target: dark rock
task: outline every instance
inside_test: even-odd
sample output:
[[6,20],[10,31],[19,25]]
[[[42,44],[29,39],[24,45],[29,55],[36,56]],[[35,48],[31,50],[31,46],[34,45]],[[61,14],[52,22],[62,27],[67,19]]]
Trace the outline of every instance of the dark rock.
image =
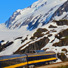
[[11,42],[7,42],[7,43],[1,46],[0,47],[0,52],[4,49],[14,43],[13,42],[12,40]]
[[57,26],[50,25],[49,28],[57,28]]
[[[67,29],[65,30],[64,30],[56,35],[55,34],[55,38],[58,38],[60,41],[58,43],[54,43],[53,46],[67,46],[68,44],[68,29]],[[63,39],[61,38],[64,37]]]
[[62,39],[58,42],[53,44],[53,46],[58,47],[56,46],[60,47],[63,46],[67,46],[68,44],[68,38],[63,38],[65,39]]
[[65,30],[61,31],[63,32],[59,32],[56,36],[55,34],[55,38],[62,39],[60,38],[68,36],[68,29]]
[[55,23],[59,26],[65,25],[68,25],[68,20],[63,20],[65,19],[61,20],[58,21],[54,20],[53,21],[53,22],[57,22]]
[[35,39],[35,37],[39,38],[45,35],[41,33],[48,31],[48,30],[44,28],[40,28],[38,29],[37,30],[30,39]]
[[18,37],[14,40],[21,39],[22,39],[22,37]]
[[27,36],[24,40],[21,40],[21,44],[22,43],[26,40],[27,40]]
[[65,48],[63,48],[62,51],[65,51],[67,54],[67,49]]
[[58,32],[54,29],[52,30],[49,31],[51,32]]
[[42,49],[45,51],[50,48],[44,48],[46,49]]
[[55,39],[54,38],[51,42],[51,43],[54,42]]
[[53,34],[49,34],[48,37],[51,37],[52,35]]
[[58,52],[57,57],[63,61],[67,61],[67,58],[65,54],[63,53],[59,53]]

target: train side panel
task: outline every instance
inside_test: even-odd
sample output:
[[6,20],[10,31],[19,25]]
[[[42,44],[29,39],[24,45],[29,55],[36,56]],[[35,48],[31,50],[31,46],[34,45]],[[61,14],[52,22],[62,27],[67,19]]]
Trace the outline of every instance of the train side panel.
[[23,54],[19,55],[21,54],[16,55],[4,56],[0,57],[0,68],[20,68],[27,67],[28,68],[28,66],[32,65],[36,65],[43,64],[49,62],[56,61],[57,60],[56,53],[54,52],[42,52],[44,53],[39,53],[27,54]]
[[36,65],[43,64],[47,62],[57,61],[55,60],[57,60],[56,55],[57,54],[49,54],[45,55],[47,54],[42,55],[44,54],[38,55],[39,54],[32,56],[28,56],[27,61],[28,59],[28,65]]
[[[14,57],[14,55],[12,57],[11,56],[2,56],[2,57],[0,57],[0,63],[1,63],[1,67],[0,68],[18,68],[18,67],[21,68],[21,67],[27,66],[27,56],[26,55],[17,55]],[[10,57],[11,57],[11,58]]]

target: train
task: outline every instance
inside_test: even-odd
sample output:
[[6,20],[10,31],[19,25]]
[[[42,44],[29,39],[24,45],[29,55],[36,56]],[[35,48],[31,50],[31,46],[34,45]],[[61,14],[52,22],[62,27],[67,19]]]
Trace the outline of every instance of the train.
[[8,55],[4,56],[0,56],[0,68],[35,68],[35,65],[46,64],[46,63],[55,62],[57,60],[57,56],[55,52],[51,51],[47,51],[47,52],[40,50],[36,50],[32,51],[28,52],[30,53],[20,54]]

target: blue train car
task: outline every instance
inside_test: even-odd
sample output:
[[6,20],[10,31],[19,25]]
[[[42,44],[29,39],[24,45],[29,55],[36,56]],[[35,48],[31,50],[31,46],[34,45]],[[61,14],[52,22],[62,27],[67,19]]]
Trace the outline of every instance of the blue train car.
[[41,64],[49,62],[47,63],[52,62],[53,62],[57,60],[56,55],[56,53],[54,52],[44,52],[42,51],[38,52],[40,51],[36,51],[34,52],[33,50],[34,53],[28,53],[19,55],[21,54],[19,54],[7,56],[4,56],[0,57],[0,64],[1,64],[0,68],[27,68],[31,66],[32,65],[37,65]]
[[27,61],[28,61],[28,65],[36,65],[43,64],[49,62],[47,63],[51,62],[55,62],[57,59],[56,53],[54,52],[39,52],[41,53],[28,54]]
[[28,66],[27,65],[27,55],[25,54],[19,55],[21,54],[15,54],[17,55],[12,55],[4,56],[0,57],[0,65],[1,67],[0,68],[20,68]]

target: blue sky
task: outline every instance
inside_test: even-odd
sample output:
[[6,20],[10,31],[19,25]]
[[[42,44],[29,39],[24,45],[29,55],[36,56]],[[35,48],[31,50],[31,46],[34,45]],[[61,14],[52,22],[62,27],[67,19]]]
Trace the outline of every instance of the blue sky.
[[0,23],[4,23],[13,13],[14,12],[18,9],[23,9],[29,6],[36,1],[38,0],[0,0]]

